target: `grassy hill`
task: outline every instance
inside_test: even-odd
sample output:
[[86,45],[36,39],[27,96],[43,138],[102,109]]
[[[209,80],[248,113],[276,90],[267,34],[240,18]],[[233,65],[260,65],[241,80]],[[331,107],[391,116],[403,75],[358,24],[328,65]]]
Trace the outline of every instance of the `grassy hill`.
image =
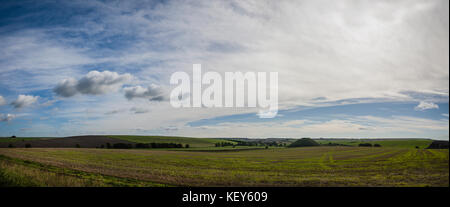
[[145,136],[123,135],[108,135],[108,137],[137,143],[174,143],[181,144],[185,145],[189,143],[190,147],[211,147],[215,146],[215,143],[224,142],[236,143],[231,141],[221,139],[203,138],[182,137],[170,136]]
[[410,148],[415,148],[415,146],[419,146],[422,150],[423,149],[429,146],[433,141],[429,139],[346,139],[348,140],[342,139],[316,139],[315,141],[321,144],[335,143],[353,146],[357,146],[361,143],[364,143],[379,144],[383,147],[389,147]]

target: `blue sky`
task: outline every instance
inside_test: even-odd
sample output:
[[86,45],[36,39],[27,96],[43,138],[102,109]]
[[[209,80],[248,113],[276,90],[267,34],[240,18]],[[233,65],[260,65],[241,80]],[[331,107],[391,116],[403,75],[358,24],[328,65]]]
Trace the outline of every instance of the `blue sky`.
[[[151,134],[214,137],[423,137],[438,139],[448,139],[449,32],[448,1],[384,1],[355,3],[350,1],[282,1],[278,3],[271,1],[168,1],[1,1],[0,6],[0,136],[64,136],[84,134]],[[165,98],[173,86],[168,83],[171,73],[178,71],[192,72],[192,64],[201,63],[203,71],[232,72],[279,72],[279,114],[274,119],[259,119],[255,108],[173,108]]]

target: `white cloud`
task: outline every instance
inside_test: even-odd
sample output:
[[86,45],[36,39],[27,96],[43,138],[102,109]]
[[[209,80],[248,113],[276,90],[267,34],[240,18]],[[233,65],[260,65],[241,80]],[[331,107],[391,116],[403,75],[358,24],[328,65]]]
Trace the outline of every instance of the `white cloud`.
[[442,114],[442,116],[444,116],[448,118],[449,116],[449,114],[444,114],[446,113]]
[[440,107],[436,104],[431,102],[423,101],[421,101],[414,109],[418,111],[422,111],[430,109],[437,109]]
[[7,114],[3,115],[5,114],[0,114],[0,122],[8,122],[14,119],[15,118],[17,117],[13,114]]
[[6,105],[6,100],[2,97],[4,96],[0,96],[0,106],[5,105]]
[[115,72],[105,71],[101,72],[95,71],[90,71],[88,74],[79,80],[71,78],[62,80],[54,89],[54,92],[58,95],[64,97],[70,97],[76,95],[77,93],[86,94],[96,95],[111,92],[117,91],[123,84],[131,80],[134,77],[128,73],[120,75]]
[[38,100],[39,96],[25,95],[19,95],[17,99],[10,104],[13,106],[15,107],[13,108],[21,108],[29,106],[36,102]]

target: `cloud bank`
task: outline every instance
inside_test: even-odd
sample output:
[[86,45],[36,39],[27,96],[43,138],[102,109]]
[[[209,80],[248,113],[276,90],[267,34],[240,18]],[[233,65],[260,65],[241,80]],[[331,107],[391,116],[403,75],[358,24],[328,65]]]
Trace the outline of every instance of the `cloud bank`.
[[79,93],[82,94],[96,95],[103,94],[110,92],[116,91],[125,83],[131,80],[134,77],[128,73],[120,75],[116,72],[106,71],[101,72],[95,71],[91,71],[82,78],[78,80],[71,78],[62,80],[53,90],[57,95],[64,97],[70,97],[75,95]]

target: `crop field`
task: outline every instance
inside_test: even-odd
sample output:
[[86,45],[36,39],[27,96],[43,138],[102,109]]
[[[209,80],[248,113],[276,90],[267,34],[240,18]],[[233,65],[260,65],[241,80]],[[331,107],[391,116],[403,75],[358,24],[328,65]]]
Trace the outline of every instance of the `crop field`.
[[317,147],[283,148],[283,147],[265,149],[214,151],[186,151],[139,149],[98,149],[76,148],[0,148],[0,185],[9,186],[444,186],[449,187],[449,149],[422,149],[395,147],[382,147],[378,148],[362,147],[321,146]]

